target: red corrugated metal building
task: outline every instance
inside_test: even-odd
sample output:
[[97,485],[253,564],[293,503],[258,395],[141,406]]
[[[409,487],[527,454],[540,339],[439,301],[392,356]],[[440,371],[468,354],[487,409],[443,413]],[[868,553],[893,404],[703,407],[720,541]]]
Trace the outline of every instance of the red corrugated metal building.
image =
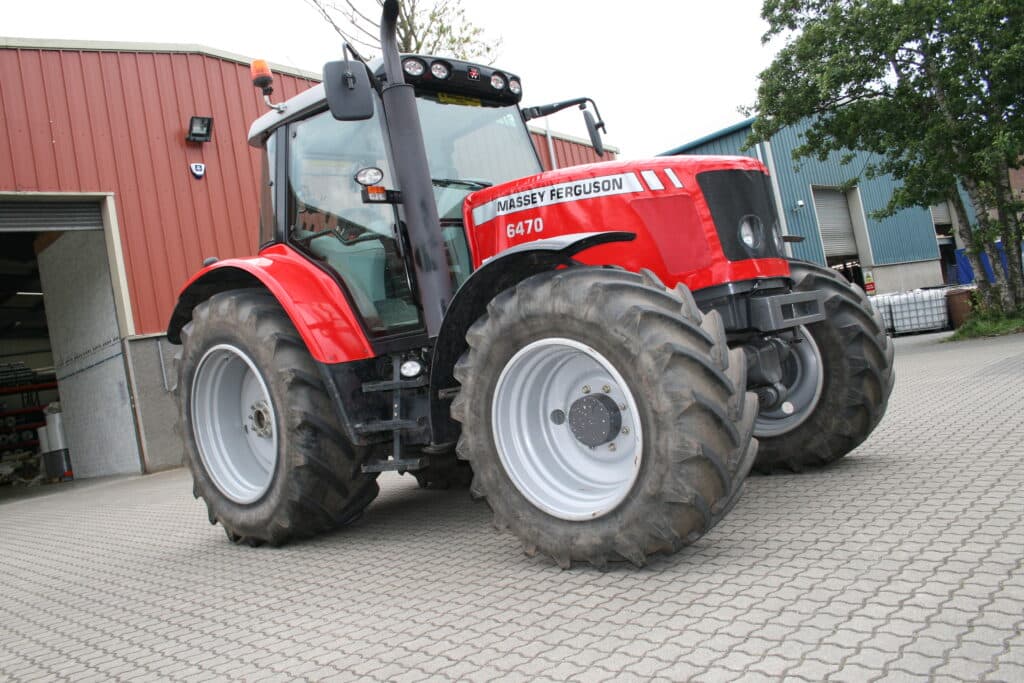
[[[163,330],[178,287],[206,256],[249,254],[256,248],[258,154],[244,143],[250,123],[266,109],[256,90],[249,85],[248,62],[199,47],[123,46],[114,51],[85,44],[63,43],[40,47],[17,47],[9,43],[0,52],[0,81],[3,85],[2,120],[6,135],[0,137],[0,190],[24,192],[113,192],[136,331],[145,334]],[[192,115],[213,117],[213,137],[209,143],[186,143],[186,129]],[[275,83],[281,97],[287,98],[308,87],[310,79],[282,72]],[[188,170],[190,162],[206,163],[206,176],[197,181]]]
[[[181,453],[175,424],[173,349],[162,336],[181,284],[210,256],[227,257],[254,253],[257,245],[259,155],[245,143],[250,123],[267,109],[250,83],[247,59],[203,47],[0,38],[0,385],[5,363],[22,362],[59,385],[67,444],[77,476],[150,471],[179,464]],[[532,134],[543,165],[560,167],[599,160],[585,142],[535,129]],[[315,82],[318,75],[275,66],[275,99],[287,99]],[[58,396],[45,388],[43,395],[17,405],[0,387],[0,417],[40,405]],[[192,116],[212,117],[212,139],[206,143],[185,141]],[[203,163],[205,171],[200,178],[190,168]]]
[[604,157],[599,157],[589,142],[576,137],[537,128],[530,127],[530,133],[542,164],[546,170],[613,160],[617,157],[618,149],[612,146],[605,145],[605,153]]
[[[42,420],[41,407],[59,396],[64,423],[55,444],[67,446],[77,476],[138,472],[179,464],[180,448],[160,446],[175,442],[172,353],[160,339],[180,285],[208,257],[252,253],[256,246],[258,154],[245,143],[249,123],[266,109],[249,81],[247,60],[201,47],[0,39],[0,374],[32,370],[42,393],[21,391],[26,382],[0,390],[0,449],[9,454],[48,446],[43,438],[10,441],[14,435],[35,431]],[[315,75],[282,69],[276,85],[282,98],[306,89]],[[202,143],[185,141],[192,116],[213,117],[212,140]],[[205,164],[205,175],[196,179],[189,165]]]

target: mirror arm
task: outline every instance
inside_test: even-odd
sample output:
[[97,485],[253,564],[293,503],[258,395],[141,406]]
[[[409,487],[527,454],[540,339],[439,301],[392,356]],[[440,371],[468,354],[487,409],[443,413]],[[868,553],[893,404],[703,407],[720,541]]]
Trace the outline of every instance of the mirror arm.
[[584,106],[590,98],[575,98],[575,99],[563,101],[555,103],[526,108],[522,110],[523,121],[529,121],[536,118],[544,117],[576,105]]
[[[371,85],[378,94],[382,94],[382,85],[374,75],[370,69],[365,58],[361,55],[353,45],[346,41],[343,45],[343,56],[346,51],[352,59],[362,64],[367,71]],[[353,76],[346,74],[346,82],[350,84],[353,80]]]
[[582,97],[550,104],[525,108],[521,110],[523,120],[527,122],[534,119],[548,116],[573,106],[578,106],[581,110],[585,110],[588,103],[592,106],[597,117],[596,125],[602,131],[607,133],[603,119],[594,100],[588,97]]

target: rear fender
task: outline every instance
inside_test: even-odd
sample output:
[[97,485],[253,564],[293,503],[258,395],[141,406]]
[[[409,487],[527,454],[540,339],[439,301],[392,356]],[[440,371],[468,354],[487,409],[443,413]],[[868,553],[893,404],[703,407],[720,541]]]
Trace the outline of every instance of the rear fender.
[[455,364],[467,348],[465,337],[471,325],[485,313],[488,303],[501,292],[533,275],[573,264],[575,255],[591,247],[607,243],[632,241],[637,236],[631,232],[612,231],[569,234],[526,243],[510,248],[487,260],[459,288],[446,311],[442,326],[434,346],[430,377],[431,421],[434,444],[453,442],[457,437],[459,426],[450,419],[449,412],[452,396],[438,393],[458,386],[453,374]]
[[182,290],[168,326],[168,339],[173,343],[180,344],[180,331],[191,320],[194,307],[219,292],[238,288],[261,287],[271,292],[289,317],[314,359],[322,363],[337,363],[370,358],[376,355],[351,304],[334,278],[286,245],[277,244],[267,248],[258,257],[230,259],[216,262],[197,273]]

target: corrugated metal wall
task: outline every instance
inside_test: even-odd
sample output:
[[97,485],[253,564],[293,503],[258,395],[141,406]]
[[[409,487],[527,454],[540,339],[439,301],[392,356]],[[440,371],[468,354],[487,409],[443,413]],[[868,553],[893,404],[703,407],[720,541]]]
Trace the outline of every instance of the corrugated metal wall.
[[[251,84],[247,65],[203,54],[132,51],[0,48],[0,191],[114,192],[136,328],[140,334],[164,331],[180,286],[207,256],[231,257],[255,252],[258,216],[257,189],[259,169],[257,152],[245,144],[249,124],[266,109]],[[213,140],[204,144],[185,143],[186,128],[191,115],[213,116]],[[309,81],[289,75],[276,75],[275,99],[285,99],[308,87]],[[206,176],[199,181],[192,177],[187,166],[194,162],[206,163]]]
[[[794,257],[825,263],[814,208],[812,187],[840,187],[852,178],[860,176],[869,160],[869,154],[857,152],[849,165],[841,165],[841,154],[833,153],[824,163],[810,157],[793,162],[792,150],[801,144],[806,125],[783,128],[770,142],[783,206],[787,212],[786,221],[790,233],[805,236],[805,242],[792,245]],[[883,220],[872,219],[870,213],[886,207],[897,181],[886,176],[872,179],[861,177],[857,183],[866,216],[866,223],[875,264],[882,265],[938,259],[939,252],[929,210],[922,208],[907,209]],[[747,127],[707,142],[687,152],[691,154],[742,154],[755,157],[754,150],[739,151],[749,132]],[[805,202],[803,208],[795,208],[798,200]]]
[[[553,132],[552,137],[552,144],[559,169],[571,166],[614,160],[617,155],[612,151],[608,149],[603,157],[599,157],[593,148],[587,144],[563,138]],[[544,133],[531,130],[530,134],[541,161],[542,167],[546,170],[552,170],[552,166],[548,147],[547,138]]]

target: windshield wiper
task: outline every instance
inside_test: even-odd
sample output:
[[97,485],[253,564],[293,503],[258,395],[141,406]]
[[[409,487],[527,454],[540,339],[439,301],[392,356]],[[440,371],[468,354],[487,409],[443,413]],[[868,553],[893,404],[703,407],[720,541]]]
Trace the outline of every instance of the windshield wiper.
[[432,178],[432,184],[444,187],[461,186],[477,190],[486,188],[492,186],[493,183],[483,181],[443,178]]

